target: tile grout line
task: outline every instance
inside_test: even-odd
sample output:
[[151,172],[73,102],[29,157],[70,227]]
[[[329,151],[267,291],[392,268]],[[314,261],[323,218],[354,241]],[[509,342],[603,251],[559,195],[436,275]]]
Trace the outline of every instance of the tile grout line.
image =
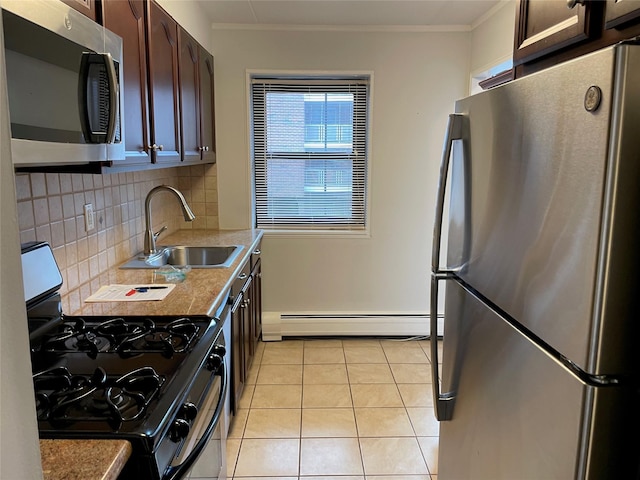
[[[298,441],[298,479],[303,480],[307,475],[302,476],[302,448],[305,387],[305,378],[304,374],[306,362],[305,348],[313,347],[310,342],[302,341],[301,379],[300,406],[300,423],[298,431],[299,436]],[[360,462],[362,469],[364,479],[368,478],[365,472],[364,458],[362,449],[360,427],[357,421],[356,410],[356,403],[352,387],[352,379],[349,372],[344,343],[341,343],[341,351],[344,362],[339,362],[344,366],[347,379],[347,386],[349,390],[349,398],[351,402],[351,410],[354,420],[356,431],[356,438],[360,455]],[[415,429],[414,423],[409,415],[407,403],[405,399],[400,391],[396,377],[391,369],[391,364],[387,353],[384,349],[381,344],[379,344],[385,356],[385,363],[391,372],[396,394],[399,396],[402,405],[411,425],[414,438],[418,446],[421,456],[427,468],[427,476],[431,479],[431,474],[426,459],[418,441],[418,435]],[[258,378],[262,365],[266,350],[266,344],[260,351],[259,360],[255,377],[255,382],[252,387],[251,399],[248,405],[247,417],[239,439],[239,443],[233,475],[238,464],[240,451],[246,431],[251,410],[255,409],[253,403],[258,385]],[[420,344],[420,349],[425,355],[427,359],[425,365],[429,365],[430,361]],[[320,438],[343,438],[341,437],[317,437]],[[290,362],[286,362],[282,364],[287,364]]]

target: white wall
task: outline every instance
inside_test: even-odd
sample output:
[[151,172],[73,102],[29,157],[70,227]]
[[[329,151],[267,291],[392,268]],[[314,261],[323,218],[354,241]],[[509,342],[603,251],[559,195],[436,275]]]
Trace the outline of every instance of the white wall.
[[[22,281],[16,200],[13,170],[9,147],[9,126],[5,82],[0,82],[0,265],[0,337],[0,479],[33,479],[42,478],[31,367],[26,314]],[[0,79],[4,79],[4,49],[0,17]]]
[[512,58],[515,28],[515,18],[518,2],[514,0],[503,0],[501,4],[493,10],[492,15],[476,26],[472,32],[471,55],[470,71],[472,74],[484,71],[507,59]]
[[210,22],[198,2],[179,0],[157,0],[166,12],[179,24],[197,41],[209,51],[211,42],[210,38],[211,34]]
[[370,151],[370,238],[266,237],[263,243],[264,311],[268,312],[407,313],[426,313],[428,309],[428,281],[434,201],[442,141],[448,114],[452,111],[455,99],[465,96],[470,62],[470,32],[432,33],[349,32],[226,30],[214,30],[212,37],[216,68],[216,116],[220,222],[221,228],[246,228],[251,226],[251,189],[248,138],[246,69],[285,71],[297,70],[348,71],[373,71],[372,121]]

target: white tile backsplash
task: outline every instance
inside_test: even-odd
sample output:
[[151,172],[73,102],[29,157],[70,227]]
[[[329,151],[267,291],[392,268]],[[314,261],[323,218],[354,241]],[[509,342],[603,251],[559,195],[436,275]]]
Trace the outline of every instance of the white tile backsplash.
[[[143,248],[144,217],[144,202],[149,189],[165,183],[180,189],[197,216],[193,223],[184,223],[178,203],[154,198],[152,205],[154,230],[166,224],[169,233],[182,228],[218,228],[217,168],[214,164],[193,166],[136,172],[99,175],[58,173],[16,173],[16,191],[21,242],[46,241],[50,243],[63,276],[64,283],[61,290],[64,312],[71,314],[80,307],[82,300],[100,287],[107,270],[125,261]],[[83,205],[93,203],[96,227],[87,233],[84,228]]]

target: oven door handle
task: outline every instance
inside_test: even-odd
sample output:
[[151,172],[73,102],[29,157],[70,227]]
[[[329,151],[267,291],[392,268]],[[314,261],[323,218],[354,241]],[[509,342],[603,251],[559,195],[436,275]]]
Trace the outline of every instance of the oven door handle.
[[221,371],[221,381],[220,398],[217,405],[212,419],[202,436],[189,455],[181,464],[169,467],[163,476],[161,480],[177,480],[182,478],[189,470],[197,460],[209,441],[215,430],[218,424],[224,408],[227,386],[227,378],[224,360],[218,370]]

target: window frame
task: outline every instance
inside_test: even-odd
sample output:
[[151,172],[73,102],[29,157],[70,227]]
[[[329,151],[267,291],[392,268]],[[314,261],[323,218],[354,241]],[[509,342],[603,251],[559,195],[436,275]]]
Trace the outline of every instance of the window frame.
[[[312,71],[254,70],[246,69],[247,116],[248,122],[248,155],[250,183],[252,227],[264,230],[266,236],[293,237],[308,236],[334,238],[370,237],[371,217],[371,176],[372,154],[371,134],[373,113],[373,106],[374,76],[372,71],[354,71],[342,72]],[[257,228],[256,176],[254,154],[253,121],[253,105],[252,86],[254,79],[269,78],[281,80],[328,80],[333,81],[340,80],[351,81],[364,78],[368,83],[365,129],[364,133],[366,150],[364,166],[364,181],[362,182],[364,211],[364,222],[362,226],[339,225],[328,227],[310,223],[299,228],[261,226]]]

